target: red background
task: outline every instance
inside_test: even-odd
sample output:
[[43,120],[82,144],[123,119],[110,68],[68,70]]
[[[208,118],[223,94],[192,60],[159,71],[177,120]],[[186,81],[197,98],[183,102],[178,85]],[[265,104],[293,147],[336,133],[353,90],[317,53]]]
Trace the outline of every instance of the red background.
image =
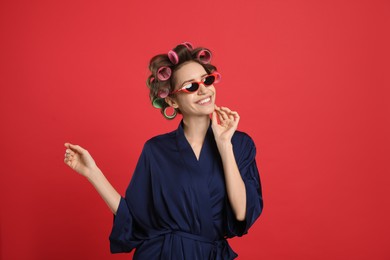
[[149,58],[156,54],[166,52],[183,40],[210,48],[214,54],[213,62],[222,74],[223,80],[217,87],[217,104],[237,110],[241,116],[239,129],[251,135],[257,146],[257,160],[263,186],[264,212],[247,236],[231,240],[231,245],[242,259],[390,259],[389,159],[390,129],[389,89],[390,53],[389,27],[390,1],[204,1],[19,1],[4,0],[0,2],[1,49],[0,85],[1,130],[1,259],[130,259],[128,254],[110,255],[108,237],[112,222],[112,214],[92,186],[63,163],[64,142],[76,143],[88,149],[103,172],[120,193],[124,194],[144,142],[150,137],[176,129],[180,118],[168,122],[150,104],[145,83]]

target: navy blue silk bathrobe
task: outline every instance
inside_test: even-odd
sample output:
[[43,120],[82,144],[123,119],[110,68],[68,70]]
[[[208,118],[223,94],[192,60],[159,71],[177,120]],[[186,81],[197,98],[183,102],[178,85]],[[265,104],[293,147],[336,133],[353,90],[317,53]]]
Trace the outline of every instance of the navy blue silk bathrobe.
[[233,259],[238,256],[230,247],[226,239],[236,236],[241,236],[245,234],[262,212],[263,206],[261,184],[258,170],[255,159],[256,149],[253,140],[244,132],[236,131],[232,138],[233,150],[238,167],[246,188],[246,216],[244,222],[236,220],[229,202],[226,191],[223,168],[210,123],[198,161],[184,134],[183,121],[181,121],[177,130],[149,139],[144,146],[125,196],[121,197],[117,213],[114,217],[113,226],[109,237],[111,253],[129,252],[135,248],[134,259],[165,259],[169,260],[216,259]]

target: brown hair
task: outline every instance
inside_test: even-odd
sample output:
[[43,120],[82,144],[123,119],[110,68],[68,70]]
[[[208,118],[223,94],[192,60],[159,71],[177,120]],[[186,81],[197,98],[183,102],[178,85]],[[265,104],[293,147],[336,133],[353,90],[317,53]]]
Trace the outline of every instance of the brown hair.
[[[211,54],[211,51],[206,48],[198,47],[194,49],[190,46],[187,43],[177,45],[173,50],[176,54],[179,61],[175,64],[171,61],[167,54],[160,54],[155,56],[150,60],[149,67],[151,74],[148,78],[146,83],[149,90],[149,96],[151,100],[154,107],[159,108],[161,113],[168,119],[172,119],[167,117],[164,113],[164,110],[170,105],[166,103],[164,98],[160,96],[161,92],[171,93],[174,89],[174,75],[175,71],[179,69],[184,63],[191,61],[196,62],[203,66],[206,72],[210,74],[217,70],[215,66],[199,58],[199,54],[205,51]],[[163,67],[166,67],[168,71],[171,71],[169,78],[166,80],[160,80],[157,74],[158,70]],[[179,113],[181,112],[178,109],[175,110]]]

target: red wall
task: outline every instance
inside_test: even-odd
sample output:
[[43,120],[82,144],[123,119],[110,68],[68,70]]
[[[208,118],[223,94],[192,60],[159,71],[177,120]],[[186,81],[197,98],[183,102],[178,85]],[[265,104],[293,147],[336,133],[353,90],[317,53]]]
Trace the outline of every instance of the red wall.
[[205,1],[22,1],[2,0],[0,4],[1,39],[0,43],[1,173],[1,259],[129,259],[129,255],[110,255],[108,239],[113,216],[92,186],[63,163],[64,142],[76,143],[89,150],[107,177],[122,195],[125,191],[144,141],[153,136],[176,128],[180,119],[168,122],[149,104],[146,82],[148,60],[155,54],[166,52],[183,40],[209,47],[214,53],[214,61],[224,78],[217,87],[219,104],[237,110],[241,116],[239,129],[250,134],[256,142],[258,151],[257,159],[263,186],[265,211],[247,236],[231,241],[232,246],[242,259],[389,259],[390,210],[389,206],[390,104],[389,1]]

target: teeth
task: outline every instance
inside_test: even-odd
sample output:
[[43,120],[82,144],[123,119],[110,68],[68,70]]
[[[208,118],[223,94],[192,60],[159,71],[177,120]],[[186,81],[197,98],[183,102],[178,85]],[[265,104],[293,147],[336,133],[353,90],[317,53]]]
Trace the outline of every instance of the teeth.
[[208,98],[207,98],[198,102],[199,104],[203,104],[209,102],[210,101],[210,97]]

